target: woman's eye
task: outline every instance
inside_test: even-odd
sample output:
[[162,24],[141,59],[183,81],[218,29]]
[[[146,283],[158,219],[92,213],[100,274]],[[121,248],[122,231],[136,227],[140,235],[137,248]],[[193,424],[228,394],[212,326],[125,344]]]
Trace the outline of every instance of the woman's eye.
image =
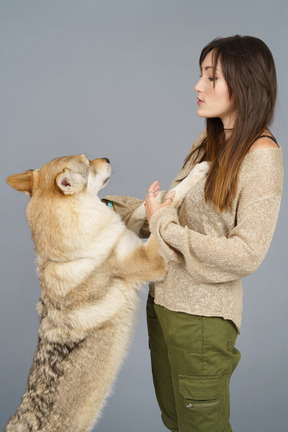
[[[215,80],[217,79],[215,76],[215,79],[212,75],[212,77],[207,76],[209,77],[205,77],[204,75],[204,80],[205,78],[211,82],[217,81]],[[203,79],[203,75],[199,75],[200,80],[202,77]]]

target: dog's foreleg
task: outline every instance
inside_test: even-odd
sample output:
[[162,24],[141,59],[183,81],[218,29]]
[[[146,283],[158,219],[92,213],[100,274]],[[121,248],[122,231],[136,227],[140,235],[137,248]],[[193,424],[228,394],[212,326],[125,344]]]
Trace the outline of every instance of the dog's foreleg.
[[[186,178],[173,189],[171,189],[175,191],[175,195],[171,205],[176,208],[180,206],[188,191],[195,185],[205,177],[208,171],[209,166],[207,162],[203,162],[196,165]],[[162,258],[159,253],[159,243],[156,237],[152,234],[149,239],[145,246],[145,250],[150,263],[154,262],[155,263],[157,262],[159,273],[158,278],[162,276],[163,278],[165,271],[165,264]]]
[[132,231],[136,234],[138,235],[145,220],[146,216],[145,207],[144,202],[134,210],[129,219],[126,225],[127,228]]
[[175,191],[175,195],[173,201],[171,205],[176,208],[180,206],[188,191],[193,187],[200,181],[205,177],[209,169],[209,164],[206,162],[201,162],[194,167],[186,178],[179,183],[176,187],[169,191],[170,192]]
[[[151,235],[147,243],[134,251],[122,261],[121,266],[122,271],[126,274],[140,282],[161,280],[164,276],[166,267],[163,259],[159,253],[159,244],[157,238],[153,235]],[[209,167],[208,162],[203,162],[196,165],[186,178],[173,189],[175,192],[175,196],[171,205],[176,208],[180,206],[187,192],[195,185],[204,178],[208,171]],[[143,202],[132,214],[127,224],[128,228],[133,230],[138,229],[140,230],[146,216],[144,204]],[[157,199],[161,203],[165,191],[158,194]]]
[[[171,190],[174,190],[176,194],[173,200],[173,207],[179,207],[188,191],[195,185],[204,178],[208,171],[209,167],[208,162],[201,162],[194,167],[186,178],[174,188]],[[126,225],[128,229],[134,232],[138,235],[144,222],[146,218],[145,206],[144,202],[133,211]],[[157,196],[157,201],[161,203],[165,195],[165,191],[160,191]]]
[[[144,202],[134,210],[129,219],[126,225],[127,228],[132,231],[138,235],[139,235],[141,229],[146,218],[145,203],[144,205]],[[157,198],[156,198],[158,202],[162,202],[163,198],[164,197],[166,192],[164,191],[160,191],[157,196]]]
[[152,235],[150,235],[149,239],[146,243],[139,246],[127,254],[119,257],[119,276],[124,282],[144,283],[150,281],[162,280],[165,274],[165,265],[164,261],[158,252],[159,246],[157,239]]

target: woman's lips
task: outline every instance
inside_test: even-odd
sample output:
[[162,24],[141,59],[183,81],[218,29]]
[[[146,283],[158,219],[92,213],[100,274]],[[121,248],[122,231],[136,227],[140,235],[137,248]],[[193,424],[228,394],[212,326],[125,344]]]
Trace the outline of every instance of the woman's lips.
[[204,101],[197,97],[197,104],[198,106],[202,104],[203,102],[204,104]]

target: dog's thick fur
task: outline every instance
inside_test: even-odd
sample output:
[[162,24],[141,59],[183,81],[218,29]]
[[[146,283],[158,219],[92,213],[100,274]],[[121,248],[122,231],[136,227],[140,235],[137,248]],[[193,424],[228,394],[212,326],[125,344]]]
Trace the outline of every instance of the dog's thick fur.
[[[42,289],[37,308],[40,320],[39,338],[29,376],[26,391],[15,415],[11,416],[5,432],[69,432],[84,432],[90,430],[97,419],[122,361],[133,329],[138,300],[138,291],[142,282],[159,280],[165,276],[165,265],[158,251],[158,243],[153,235],[145,245],[131,230],[139,227],[146,214],[143,205],[132,214],[127,228],[118,215],[98,198],[97,194],[109,180],[111,172],[109,161],[105,159],[88,160],[84,154],[59,158],[51,161],[38,170],[33,170],[7,177],[7,182],[10,186],[31,196],[27,208],[27,217],[31,230],[37,255],[38,273]],[[173,205],[179,205],[187,191],[204,176],[207,167],[201,163],[176,189]]]

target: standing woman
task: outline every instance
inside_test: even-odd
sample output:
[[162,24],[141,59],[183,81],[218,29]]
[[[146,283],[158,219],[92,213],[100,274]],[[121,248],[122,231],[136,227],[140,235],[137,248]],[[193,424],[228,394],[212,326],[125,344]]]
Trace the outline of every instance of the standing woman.
[[[205,46],[200,55],[201,76],[195,87],[198,103],[198,116],[206,118],[206,129],[196,140],[181,170],[171,185],[173,187],[187,176],[196,163],[207,159],[210,166],[207,178],[198,183],[187,195],[179,211],[170,206],[173,195],[161,205],[157,202],[158,182],[152,183],[145,198],[149,229],[159,240],[161,253],[167,264],[167,273],[164,281],[151,286],[147,306],[148,329],[154,385],[164,424],[172,432],[228,432],[232,430],[229,422],[230,412],[229,387],[230,378],[240,359],[240,353],[235,347],[235,342],[241,326],[242,306],[242,289],[241,278],[252,273],[259,267],[267,252],[272,239],[278,215],[282,190],[283,175],[281,150],[268,128],[273,116],[277,91],[276,74],[272,54],[262,40],[248,36],[235,36],[214,40]],[[114,202],[114,209],[126,220],[140,201],[126,197],[106,197]]]
[[241,278],[254,272],[264,259],[272,239],[278,215],[282,190],[283,171],[281,150],[268,128],[273,116],[277,90],[276,74],[272,54],[263,41],[249,36],[236,36],[214,40],[203,49],[200,58],[201,77],[195,87],[198,103],[198,116],[206,118],[206,130],[196,141],[172,187],[186,177],[196,163],[206,159],[210,163],[210,168],[206,179],[196,185],[187,195],[179,212],[169,206],[171,199],[160,206],[155,198],[159,187],[157,181],[151,185],[145,199],[150,231],[157,236],[160,244],[160,251],[168,266],[167,276],[163,282],[156,284],[149,297],[147,306],[149,337],[154,385],[164,424],[173,432],[227,432],[232,430],[230,425],[229,380],[240,359],[240,352],[234,347],[237,335],[240,331],[242,310],[242,289]]

